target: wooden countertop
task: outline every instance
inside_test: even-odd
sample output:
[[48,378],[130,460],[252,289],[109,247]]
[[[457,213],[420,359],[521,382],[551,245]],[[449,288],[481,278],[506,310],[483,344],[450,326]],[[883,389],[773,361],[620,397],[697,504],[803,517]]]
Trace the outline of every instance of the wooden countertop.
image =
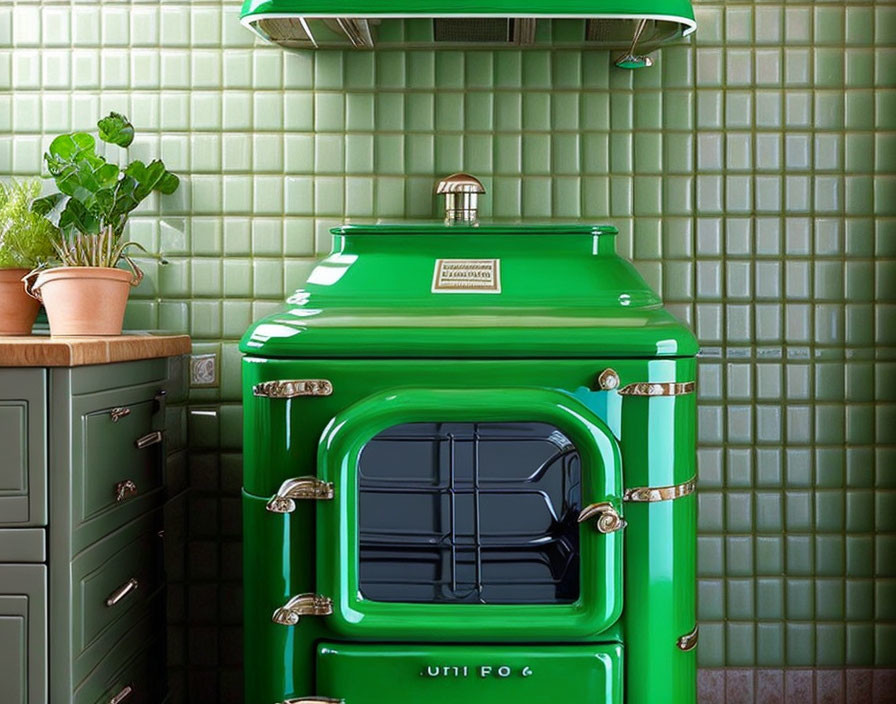
[[156,335],[143,333],[118,336],[84,337],[54,337],[38,335],[24,336],[0,336],[0,367],[67,367],[129,361],[187,354],[191,351],[191,341],[188,335]]

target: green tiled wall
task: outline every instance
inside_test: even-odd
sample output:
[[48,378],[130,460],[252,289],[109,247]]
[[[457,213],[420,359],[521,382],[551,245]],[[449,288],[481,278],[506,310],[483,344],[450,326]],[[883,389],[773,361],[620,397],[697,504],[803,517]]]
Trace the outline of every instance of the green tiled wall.
[[[191,504],[186,579],[178,585],[183,625],[171,637],[178,689],[206,700],[237,702],[240,695],[240,426],[238,337],[252,319],[275,309],[327,247],[327,228],[343,221],[436,217],[433,179],[464,168],[486,183],[485,217],[508,220],[579,219],[617,224],[621,247],[677,314],[695,327],[705,351],[700,373],[700,662],[714,666],[895,666],[896,660],[896,130],[896,6],[887,2],[699,2],[697,40],[662,50],[653,69],[630,72],[614,68],[606,53],[562,50],[287,53],[258,43],[236,21],[238,2],[145,0],[93,2],[15,1],[0,6],[0,174],[32,175],[52,134],[76,128],[90,129],[98,115],[113,109],[130,114],[139,129],[130,157],[161,157],[185,178],[179,193],[144,208],[129,229],[132,238],[165,255],[168,264],[146,261],[147,277],[128,308],[129,325],[190,331],[198,353],[219,353],[220,386],[191,390],[189,415]],[[555,23],[558,37],[570,24]]]

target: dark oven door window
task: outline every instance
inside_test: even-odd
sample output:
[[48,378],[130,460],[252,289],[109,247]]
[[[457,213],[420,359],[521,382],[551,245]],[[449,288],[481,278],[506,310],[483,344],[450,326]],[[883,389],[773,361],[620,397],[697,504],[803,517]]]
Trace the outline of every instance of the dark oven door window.
[[377,434],[363,447],[358,464],[359,500],[359,584],[362,597],[383,602],[513,604],[574,603],[580,595],[579,530],[577,519],[582,507],[581,458],[573,442],[555,425],[537,422],[418,422],[394,426]]
[[621,511],[621,463],[618,445],[604,423],[582,401],[555,389],[402,389],[369,397],[333,418],[320,442],[319,475],[334,486],[334,500],[319,503],[317,514],[317,591],[333,600],[334,612],[329,621],[333,630],[346,635],[391,638],[428,638],[436,628],[442,641],[484,638],[561,640],[601,632],[618,618],[622,605],[622,532],[599,533],[591,521],[579,523],[580,513],[591,504],[608,504]]

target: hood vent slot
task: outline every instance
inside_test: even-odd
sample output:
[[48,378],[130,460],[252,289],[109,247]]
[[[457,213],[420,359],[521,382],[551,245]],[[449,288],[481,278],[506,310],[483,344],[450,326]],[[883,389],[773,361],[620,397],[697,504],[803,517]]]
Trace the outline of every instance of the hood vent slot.
[[257,23],[258,27],[270,41],[286,48],[301,48],[316,47],[316,43],[312,39],[310,31],[304,19],[299,16],[294,18],[262,18]]
[[597,18],[586,21],[585,38],[588,43],[609,48],[617,48],[631,42],[637,30],[639,22],[643,22],[644,26],[637,41],[637,48],[642,51],[651,51],[665,41],[674,38],[679,31],[678,25],[672,21],[634,19],[626,21],[615,19]]
[[364,19],[338,18],[336,21],[339,27],[346,35],[354,47],[359,48],[373,48],[374,42],[368,21]]
[[534,42],[535,34],[535,19],[521,18],[500,18],[482,17],[456,18],[433,18],[433,40],[438,43],[449,42],[464,44],[487,44],[491,43],[528,45]]

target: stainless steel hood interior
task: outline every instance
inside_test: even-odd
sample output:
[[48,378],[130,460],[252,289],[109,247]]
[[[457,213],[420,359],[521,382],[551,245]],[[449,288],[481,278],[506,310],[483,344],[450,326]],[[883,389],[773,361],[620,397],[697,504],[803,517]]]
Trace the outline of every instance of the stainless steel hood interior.
[[617,63],[631,68],[651,63],[643,55],[665,42],[690,34],[697,27],[689,0],[637,0],[626,2],[615,0],[564,0],[533,2],[525,0],[493,0],[489,3],[456,1],[450,4],[438,4],[430,0],[385,0],[342,2],[334,0],[244,0],[241,22],[264,39],[290,49],[339,48],[373,49],[380,48],[470,48],[581,47],[627,51]]

